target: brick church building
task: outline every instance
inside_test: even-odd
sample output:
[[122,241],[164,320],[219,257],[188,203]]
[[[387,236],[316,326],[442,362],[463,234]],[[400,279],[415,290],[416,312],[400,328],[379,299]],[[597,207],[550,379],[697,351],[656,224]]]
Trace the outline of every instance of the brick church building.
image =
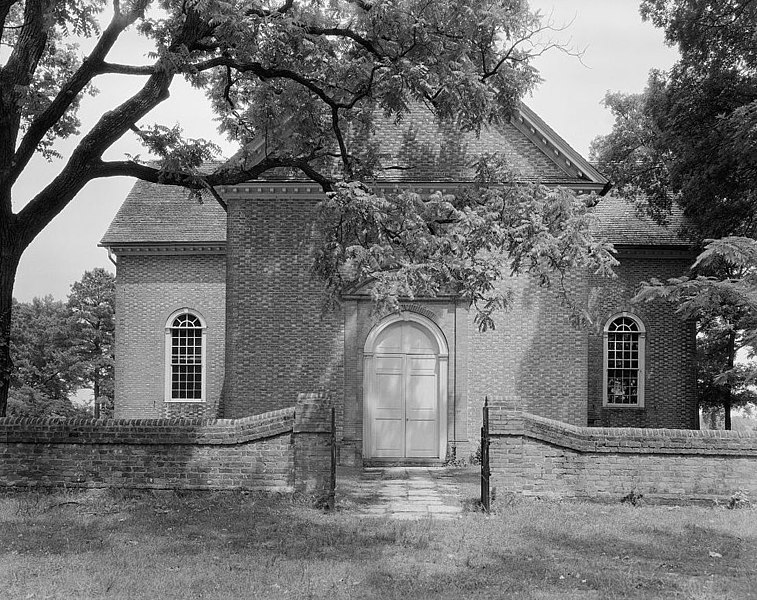
[[525,277],[508,282],[514,293],[511,309],[495,316],[496,329],[480,333],[467,306],[453,297],[419,299],[403,304],[402,311],[377,322],[372,318],[370,295],[356,292],[338,311],[322,314],[322,286],[311,277],[307,243],[315,204],[323,197],[319,186],[308,180],[266,179],[219,189],[227,209],[208,196],[201,202],[180,188],[136,182],[102,240],[117,262],[116,299],[116,418],[200,417],[239,418],[293,405],[299,392],[327,391],[336,407],[341,460],[441,461],[453,450],[462,457],[476,448],[484,397],[499,396],[528,412],[579,426],[697,428],[694,326],[681,320],[667,303],[630,304],[639,281],[682,275],[692,261],[692,252],[677,233],[681,221],[674,215],[668,227],[659,226],[622,201],[605,195],[609,182],[525,105],[506,124],[482,130],[480,137],[439,126],[431,116],[421,112],[375,133],[383,162],[402,167],[386,170],[374,185],[389,192],[405,186],[421,192],[448,191],[471,179],[471,158],[486,152],[503,154],[522,179],[602,195],[595,209],[600,233],[615,245],[620,263],[615,280],[585,276],[584,289],[596,288],[601,322],[595,332],[575,329],[554,294]]

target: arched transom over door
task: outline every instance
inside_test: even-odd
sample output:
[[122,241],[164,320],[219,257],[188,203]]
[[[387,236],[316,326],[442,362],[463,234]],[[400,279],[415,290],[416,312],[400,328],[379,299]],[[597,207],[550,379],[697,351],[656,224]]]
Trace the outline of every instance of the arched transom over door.
[[405,314],[378,325],[367,339],[365,351],[365,371],[364,454],[365,458],[426,459],[441,458],[446,448],[446,404],[447,348],[442,334],[434,324],[419,316]]

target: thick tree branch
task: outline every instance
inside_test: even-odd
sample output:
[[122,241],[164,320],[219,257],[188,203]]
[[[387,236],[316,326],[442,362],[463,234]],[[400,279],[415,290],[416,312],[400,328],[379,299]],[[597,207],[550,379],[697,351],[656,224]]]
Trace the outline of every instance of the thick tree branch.
[[95,165],[92,172],[93,178],[120,176],[134,177],[148,182],[165,185],[180,186],[196,190],[208,189],[224,207],[225,203],[217,195],[214,188],[223,185],[234,185],[255,180],[268,171],[280,168],[298,169],[321,186],[325,192],[332,191],[335,182],[310,165],[310,161],[317,157],[310,156],[294,157],[269,155],[250,167],[239,166],[233,167],[225,167],[209,175],[201,175],[164,171],[159,168],[130,161],[116,161],[100,162]]
[[[114,110],[104,114],[93,128],[82,139],[66,165],[58,175],[17,214],[17,232],[23,244],[28,245],[33,239],[71,200],[96,175],[101,155],[107,149],[137,122],[163,101],[169,97],[169,88],[178,68],[168,59],[160,59],[156,64],[155,70],[141,90]],[[171,46],[172,51],[191,50],[208,34],[208,26],[195,11],[189,10],[182,28]]]
[[350,29],[337,27],[329,28],[324,28],[312,26],[304,27],[307,34],[318,36],[330,36],[347,38],[352,40],[376,57],[381,59],[385,57],[386,53],[382,52],[375,46],[373,42],[367,39]]
[[12,185],[6,182],[5,172],[12,163],[21,123],[21,109],[19,105],[21,91],[31,83],[33,74],[42,55],[47,41],[49,26],[47,22],[50,9],[50,0],[27,0],[24,9],[24,27],[20,32],[12,51],[4,67],[0,69],[0,215],[6,218],[11,211],[9,191]]
[[83,138],[72,154],[67,164],[56,177],[19,212],[17,216],[20,233],[27,244],[73,199],[89,180],[95,177],[95,166],[103,153],[107,149],[137,122],[163,101],[169,97],[169,87],[174,75],[165,64],[163,69],[151,77],[141,90],[113,111],[105,113],[94,127]]
[[48,37],[49,25],[46,21],[53,4],[50,0],[27,0],[24,9],[24,25],[5,66],[0,73],[0,81],[4,89],[8,85],[29,85],[45,47]]
[[134,75],[152,75],[155,71],[155,67],[152,65],[128,65],[104,62],[102,62],[97,70],[97,74],[111,74]]
[[70,107],[76,98],[99,72],[105,58],[123,31],[137,19],[140,13],[138,9],[129,14],[123,15],[116,13],[88,57],[68,81],[64,83],[55,98],[47,108],[32,121],[15,154],[12,167],[4,180],[5,185],[12,185],[23,171],[34,154],[39,144],[50,129],[54,126]]

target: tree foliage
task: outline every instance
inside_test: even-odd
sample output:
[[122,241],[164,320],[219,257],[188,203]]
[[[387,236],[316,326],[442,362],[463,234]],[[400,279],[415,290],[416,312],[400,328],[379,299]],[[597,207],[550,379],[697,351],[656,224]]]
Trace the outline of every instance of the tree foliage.
[[[12,288],[18,261],[30,242],[92,179],[121,175],[211,192],[223,204],[214,186],[253,180],[274,169],[297,170],[345,199],[344,188],[336,182],[366,179],[376,166],[359,141],[373,126],[374,115],[400,119],[418,102],[432,109],[440,119],[470,131],[507,119],[523,94],[539,80],[529,59],[551,45],[535,43],[545,27],[524,0],[191,0],[115,0],[110,8],[101,0],[0,0],[0,43],[12,48],[0,63],[0,416],[4,408],[11,363],[8,351]],[[80,139],[55,176],[15,214],[12,207],[14,185],[36,152],[53,159],[57,140],[75,135],[81,126],[76,114],[82,95],[92,91],[98,77],[107,74],[143,80],[142,88],[105,113]],[[220,119],[221,130],[241,146],[236,157],[211,173],[201,173],[199,165],[215,154],[213,143],[185,139],[179,127],[142,122],[149,112],[168,98],[173,80],[180,76],[206,91]],[[122,32],[132,27],[156,45],[152,61],[141,64],[114,64],[107,57]],[[161,159],[157,165],[132,157],[122,160],[106,160],[103,155],[122,135],[135,134],[150,154]],[[92,50],[84,58],[68,39],[71,34],[92,38]]]
[[28,303],[14,302],[11,345],[14,361],[8,410],[11,415],[59,417],[92,416],[84,407],[72,404],[74,394],[84,388],[92,388],[102,410],[95,404],[95,416],[108,416],[112,413],[113,393],[114,293],[114,276],[100,268],[85,273],[79,282],[74,283],[67,302],[55,301],[52,297],[36,298]]
[[84,273],[81,280],[72,285],[67,304],[75,340],[76,351],[82,375],[82,383],[93,390],[95,418],[112,416],[114,396],[114,353],[115,331],[115,277],[110,273],[101,267]]
[[591,198],[579,199],[565,189],[551,189],[543,185],[513,183],[514,177],[496,166],[496,160],[484,160],[479,166],[477,182],[453,195],[437,192],[426,198],[407,190],[391,196],[378,196],[358,182],[340,184],[320,206],[316,229],[322,236],[314,257],[315,271],[326,282],[331,302],[338,303],[342,297],[367,285],[371,290],[376,311],[382,313],[398,311],[400,298],[454,296],[473,306],[477,325],[484,331],[495,326],[493,312],[508,308],[510,294],[505,282],[509,275],[528,274],[557,293],[577,326],[592,321],[587,306],[570,293],[570,276],[577,270],[612,277],[615,264],[612,246],[592,236]]
[[747,359],[753,359],[757,353],[757,240],[735,236],[710,241],[694,263],[691,275],[661,281],[654,279],[644,283],[633,301],[638,302],[664,299],[677,305],[677,311],[683,318],[697,320],[699,331],[698,355],[700,404],[704,407],[724,406],[726,426],[730,430],[730,407],[757,402],[754,386],[757,378],[757,362],[736,363],[736,356],[740,351]]
[[66,417],[77,413],[69,398],[83,383],[83,373],[77,351],[76,337],[71,327],[70,314],[64,303],[48,297],[34,299],[29,303],[16,303],[14,307],[11,344],[14,358],[14,368],[11,383],[12,389],[9,414],[32,416],[47,416]]
[[754,237],[757,232],[757,54],[754,38],[754,24],[757,20],[757,3],[752,0],[644,0],[641,4],[642,16],[664,29],[667,41],[678,46],[682,56],[668,73],[652,72],[647,89],[641,94],[609,94],[605,101],[617,118],[612,134],[594,142],[594,156],[629,195],[637,196],[640,191],[659,217],[675,202],[682,206],[692,225],[691,235],[698,240],[732,235]]

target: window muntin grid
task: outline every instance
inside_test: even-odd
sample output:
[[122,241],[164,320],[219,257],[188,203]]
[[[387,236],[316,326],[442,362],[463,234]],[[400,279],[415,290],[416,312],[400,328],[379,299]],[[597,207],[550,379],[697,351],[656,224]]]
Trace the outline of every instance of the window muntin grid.
[[610,321],[605,330],[605,349],[606,353],[605,374],[605,404],[613,406],[641,406],[643,402],[643,343],[644,333],[638,321],[632,317],[626,315],[622,315]]
[[200,319],[195,315],[187,313],[177,316],[173,321],[170,328],[171,348],[171,400],[202,400],[203,372],[203,328]]

